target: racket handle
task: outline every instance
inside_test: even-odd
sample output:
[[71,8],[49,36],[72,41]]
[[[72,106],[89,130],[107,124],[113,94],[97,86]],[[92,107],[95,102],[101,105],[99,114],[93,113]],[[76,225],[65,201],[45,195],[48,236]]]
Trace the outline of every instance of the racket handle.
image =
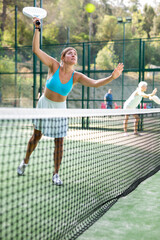
[[36,22],[36,25],[40,25],[40,21],[38,19]]

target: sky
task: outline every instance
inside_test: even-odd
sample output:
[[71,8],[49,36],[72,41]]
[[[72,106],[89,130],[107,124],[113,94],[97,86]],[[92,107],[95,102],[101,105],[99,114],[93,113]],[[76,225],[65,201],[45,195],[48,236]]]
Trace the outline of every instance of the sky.
[[[143,10],[144,6],[146,3],[151,6],[154,7],[158,4],[160,4],[160,0],[139,0],[139,1],[141,5],[140,9]],[[126,4],[124,5],[129,5],[130,1],[131,0],[123,0],[123,2]],[[121,1],[122,0],[115,0],[114,2],[116,6],[116,2],[120,3]],[[113,0],[112,0],[112,4],[113,4]]]
[[[139,1],[142,6],[142,10],[143,8],[146,3],[151,6],[154,7],[159,3],[160,5],[160,0],[141,0]],[[124,2],[128,3],[131,1],[128,0],[124,0]]]

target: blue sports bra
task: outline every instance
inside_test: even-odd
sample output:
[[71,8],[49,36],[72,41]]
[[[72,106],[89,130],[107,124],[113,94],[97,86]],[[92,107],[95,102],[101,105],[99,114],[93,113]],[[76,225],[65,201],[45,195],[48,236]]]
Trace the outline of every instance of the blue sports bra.
[[60,80],[59,75],[60,65],[59,68],[57,70],[53,75],[53,76],[46,81],[46,87],[52,91],[58,93],[63,96],[67,96],[72,89],[73,85],[73,79],[74,71],[72,75],[72,76],[68,82],[64,84],[62,84]]

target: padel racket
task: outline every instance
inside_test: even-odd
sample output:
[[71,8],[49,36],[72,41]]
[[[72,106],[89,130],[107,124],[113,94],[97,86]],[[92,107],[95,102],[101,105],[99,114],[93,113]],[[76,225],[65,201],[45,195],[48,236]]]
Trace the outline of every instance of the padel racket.
[[[37,7],[24,7],[22,11],[24,15],[30,18],[32,18],[36,17],[40,19],[42,19],[46,17],[47,15],[47,11],[45,9]],[[40,25],[40,22],[38,21],[35,23],[38,25]]]

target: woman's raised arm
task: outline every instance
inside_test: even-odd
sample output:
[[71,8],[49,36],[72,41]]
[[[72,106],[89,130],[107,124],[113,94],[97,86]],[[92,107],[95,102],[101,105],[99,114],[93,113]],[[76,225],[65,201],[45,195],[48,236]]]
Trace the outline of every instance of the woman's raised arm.
[[36,18],[34,18],[33,21],[33,23],[35,26],[36,27],[33,39],[32,48],[32,50],[36,55],[45,65],[49,67],[53,67],[54,64],[56,68],[59,66],[59,62],[57,60],[50,56],[40,49],[39,45],[40,43],[39,39],[40,37],[39,31],[40,25],[36,25],[36,21],[39,20],[40,22],[40,19]]

